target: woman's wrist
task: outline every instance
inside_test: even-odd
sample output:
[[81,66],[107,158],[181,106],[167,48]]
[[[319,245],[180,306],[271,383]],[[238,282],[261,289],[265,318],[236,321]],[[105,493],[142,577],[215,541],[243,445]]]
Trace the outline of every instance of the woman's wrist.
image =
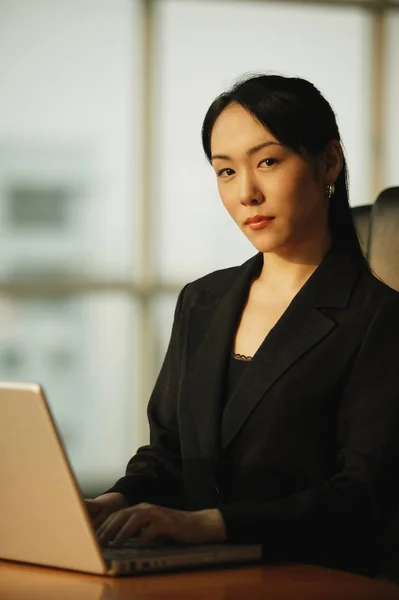
[[200,518],[204,533],[205,541],[214,542],[222,542],[226,540],[226,529],[223,517],[218,509],[204,509],[206,510],[197,511],[196,515]]
[[120,508],[124,508],[128,506],[128,502],[125,496],[122,494],[118,492],[110,492],[103,494],[95,498],[96,500],[101,502],[108,503],[113,502],[116,506],[120,506]]

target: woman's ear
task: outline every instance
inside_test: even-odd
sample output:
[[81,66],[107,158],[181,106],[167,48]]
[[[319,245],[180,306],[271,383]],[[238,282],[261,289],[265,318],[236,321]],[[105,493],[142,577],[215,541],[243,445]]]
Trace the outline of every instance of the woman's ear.
[[331,140],[321,154],[321,159],[320,164],[322,177],[326,184],[335,182],[343,167],[343,154],[341,145],[338,140]]

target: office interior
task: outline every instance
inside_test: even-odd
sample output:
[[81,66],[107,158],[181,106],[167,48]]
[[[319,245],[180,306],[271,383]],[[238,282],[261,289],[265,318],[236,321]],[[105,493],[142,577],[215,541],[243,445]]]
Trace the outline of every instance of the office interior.
[[399,1],[345,0],[290,1],[238,0],[0,0],[0,342],[0,380],[41,382],[83,495],[92,497],[108,488],[124,471],[127,460],[148,438],[146,406],[168,343],[177,294],[186,283],[211,271],[242,263],[255,251],[226,213],[218,196],[214,174],[203,154],[200,134],[203,117],[213,98],[244,73],[269,72],[308,78],[322,91],[336,112],[349,168],[351,202],[366,252],[374,253],[374,269],[392,286],[399,290],[398,264],[399,194],[393,190],[376,201],[382,191],[399,185]]

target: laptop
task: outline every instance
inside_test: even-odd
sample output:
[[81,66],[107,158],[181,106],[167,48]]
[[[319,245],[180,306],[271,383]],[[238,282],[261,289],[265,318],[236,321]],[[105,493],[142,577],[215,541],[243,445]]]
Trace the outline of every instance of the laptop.
[[152,546],[148,548],[134,548],[134,539],[120,548],[104,548],[100,547],[82,496],[52,416],[42,387],[35,383],[0,383],[0,466],[2,488],[0,495],[0,559],[112,576],[237,563],[255,562],[261,559],[262,547],[257,544],[224,544]]

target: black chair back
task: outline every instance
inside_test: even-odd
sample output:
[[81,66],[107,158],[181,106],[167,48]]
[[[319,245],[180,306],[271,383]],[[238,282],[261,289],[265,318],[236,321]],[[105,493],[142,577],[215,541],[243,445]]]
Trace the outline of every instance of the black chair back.
[[364,252],[365,256],[368,256],[368,251],[370,235],[370,227],[371,219],[372,205],[353,206],[351,210],[353,216],[359,239]]
[[371,267],[380,278],[389,286],[399,291],[399,186],[385,189],[380,194],[372,207],[371,214],[371,223],[367,257]]

